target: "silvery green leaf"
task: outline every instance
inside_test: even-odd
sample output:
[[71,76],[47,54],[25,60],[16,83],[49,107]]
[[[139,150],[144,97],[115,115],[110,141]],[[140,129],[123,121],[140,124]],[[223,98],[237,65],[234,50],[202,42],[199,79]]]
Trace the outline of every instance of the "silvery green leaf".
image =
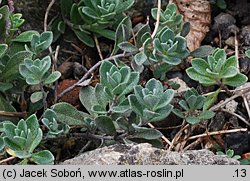
[[146,106],[150,109],[151,107],[151,109],[155,108],[158,104],[160,100],[160,98],[155,95],[149,94],[151,95],[146,95],[143,99]]
[[135,1],[136,0],[127,0],[122,2],[118,5],[120,6],[117,6],[115,10],[117,14],[118,13],[121,13],[127,10],[132,7]]
[[203,106],[203,110],[208,110],[216,101],[219,93],[221,89],[218,89],[218,90],[211,94],[206,97],[205,102]]
[[118,117],[116,121],[119,127],[124,130],[128,130],[129,126],[129,121],[124,117],[119,117],[119,119]]
[[160,101],[157,106],[157,109],[164,107],[169,104],[172,100],[174,96],[174,90],[170,89],[167,90],[162,94],[160,98],[161,98]]
[[158,94],[163,92],[163,87],[161,82],[153,78],[151,79],[146,83],[145,88],[147,88],[149,90],[154,94]]
[[245,53],[248,58],[250,58],[250,49],[245,52]]
[[32,93],[32,95],[30,97],[31,102],[34,103],[40,101],[42,98],[43,100],[43,92],[40,91]]
[[191,52],[190,55],[191,56],[195,57],[196,58],[201,58],[209,56],[213,51],[214,49],[212,46],[208,45],[205,45],[201,46],[197,49]]
[[177,116],[183,119],[185,118],[185,115],[178,109],[173,109],[172,112]]
[[57,29],[60,33],[64,34],[62,33],[65,33],[66,25],[63,21],[59,21],[58,26],[57,24]]
[[155,122],[160,121],[166,118],[171,112],[173,108],[173,107],[172,105],[168,105],[164,107],[157,110],[156,113],[160,116],[157,116],[155,117],[148,121],[151,122]]
[[32,30],[27,31],[23,32],[12,40],[14,42],[30,42],[32,39],[33,35],[37,35],[38,36],[40,35],[39,32]]
[[193,95],[198,96],[199,96],[199,94],[196,89],[192,88],[190,89],[189,89],[185,92],[184,96],[186,100],[187,99],[191,96]]
[[112,94],[121,96],[126,87],[126,83],[121,83],[119,84],[115,87],[114,88],[112,91]]
[[95,45],[94,41],[93,40],[89,35],[82,31],[76,30],[74,30],[74,32],[78,39],[88,46],[90,47],[94,47]]
[[111,109],[112,112],[122,114],[126,112],[130,109],[130,105],[119,105],[121,106],[117,105],[119,106],[113,106]]
[[220,77],[223,78],[228,78],[233,77],[238,73],[238,69],[236,67],[230,66],[228,67],[224,67],[220,73]]
[[199,123],[201,121],[198,117],[192,116],[190,116],[186,118],[186,120],[188,123],[193,125]]
[[[95,92],[95,88],[91,86],[85,86],[87,87],[82,87],[79,94],[79,98],[82,104],[86,109],[89,113],[89,114],[94,115],[94,114],[91,110],[92,106],[98,104],[97,98],[98,98],[100,97],[96,97]],[[101,100],[100,98],[99,100]]]
[[131,68],[127,66],[125,66],[121,67],[122,68],[118,71],[121,73],[122,79],[121,77],[121,82],[128,82],[130,78],[131,74]]
[[121,73],[118,71],[117,71],[112,74],[112,78],[117,82],[115,83],[119,83],[117,84],[121,83],[122,77]]
[[137,99],[139,103],[143,105],[144,103],[143,98],[144,96],[142,91],[143,89],[143,87],[139,85],[138,85],[134,87],[134,91],[136,98]]
[[[45,31],[47,32],[43,32],[40,36],[40,42],[42,43],[43,43],[43,47],[42,45],[42,50],[46,50],[51,44],[53,40],[53,33],[50,31]],[[44,43],[43,42],[46,42]]]
[[147,110],[149,109],[144,109],[143,112],[143,124],[145,124],[149,122],[151,122],[152,119],[162,115],[159,114],[159,113],[153,111]]
[[146,33],[150,33],[151,31],[150,26],[147,24],[144,25],[139,29],[137,33],[136,40],[138,48],[142,47],[143,43],[141,40],[142,36]]
[[193,95],[191,96],[187,99],[187,102],[191,111],[194,111],[196,108],[195,107],[197,99],[197,96]]
[[21,145],[18,144],[20,143],[16,143],[13,139],[12,137],[11,139],[8,137],[4,137],[3,139],[6,146],[7,147],[8,147],[13,150],[17,151],[22,149]]
[[25,51],[21,51],[11,56],[11,57],[7,63],[4,70],[3,71],[1,75],[1,78],[4,80],[9,82],[18,78],[19,78],[20,75],[18,69],[19,71],[19,65],[22,64],[25,58],[31,58],[32,54],[33,53]]
[[4,92],[12,88],[13,86],[13,84],[8,82],[4,83],[6,82],[0,82],[0,92]]
[[8,48],[8,45],[6,44],[0,44],[0,58],[4,55]]
[[111,30],[107,29],[101,29],[96,28],[92,29],[92,31],[102,36],[111,40],[115,40],[115,32]]
[[210,75],[206,73],[206,69],[210,68],[209,67],[208,63],[203,59],[199,58],[194,58],[191,63],[194,70],[198,73],[202,75],[208,76]]
[[31,144],[30,146],[29,144],[29,151],[28,149],[29,153],[32,153],[34,150],[40,143],[42,139],[43,134],[41,129],[39,128],[38,127],[36,134],[37,135],[33,135],[34,137],[32,138],[34,138]]
[[143,64],[147,59],[147,57],[144,52],[140,51],[142,52],[137,53],[134,57],[134,59],[137,65],[142,66],[140,65],[144,65]]
[[179,104],[185,111],[189,111],[189,108],[186,101],[182,100],[180,102],[179,100]]
[[91,8],[84,6],[86,7],[82,7],[81,12],[82,10],[82,13],[94,19],[99,19],[99,15],[93,10]]
[[138,72],[132,72],[130,75],[130,76],[126,84],[126,86],[124,90],[122,91],[121,95],[125,95],[131,92],[132,90],[133,92],[133,88],[138,84],[139,80],[140,77]]
[[142,106],[138,101],[135,95],[129,95],[128,97],[129,103],[131,107],[132,110],[137,114],[142,117],[143,115],[143,108]]
[[236,56],[232,56],[227,59],[225,65],[224,63],[224,68],[232,66],[233,67],[237,68],[237,63],[238,65],[237,61]]
[[106,95],[104,91],[104,87],[103,85],[98,83],[99,84],[96,84],[94,92],[95,92],[95,96],[98,103],[99,104],[103,106],[104,107],[106,107],[109,101],[109,99]]
[[140,127],[134,124],[132,124],[133,128],[135,129],[135,133],[132,136],[136,138],[141,138],[149,140],[157,139],[161,137],[162,135],[163,134],[159,131],[155,129],[150,128]]
[[223,66],[226,62],[226,53],[224,49],[219,49],[219,50],[215,52],[214,57],[217,62],[216,63],[214,71],[216,72],[220,72]]
[[191,79],[198,81],[205,86],[210,86],[218,83],[213,79],[205,76],[201,74],[197,73],[193,67],[191,67],[187,69],[186,68],[186,72]]
[[79,112],[76,108],[69,104],[64,102],[60,102],[52,106],[52,108],[51,108],[56,114],[58,122],[60,122],[69,125],[79,125],[84,126],[84,121],[85,116]]
[[103,107],[100,105],[94,105],[91,109],[91,111],[97,114],[106,114],[107,112],[107,110]]
[[2,151],[4,149],[5,145],[3,138],[4,137],[0,137],[0,151]]
[[222,82],[226,85],[232,86],[233,87],[237,87],[243,85],[246,81],[247,83],[248,77],[245,75],[240,73],[239,72],[236,76],[228,78],[223,79]]
[[215,113],[211,111],[204,111],[199,115],[199,119],[203,120],[207,120],[213,118],[215,115]]
[[[74,3],[70,6],[68,7],[70,7],[69,12],[68,10],[66,14],[69,14],[70,20],[73,24],[80,24],[82,20],[82,19],[78,17],[81,17],[81,15],[78,9],[78,5],[75,3]],[[62,0],[61,1],[61,3],[64,2],[65,0]],[[61,9],[63,5],[62,4],[60,5],[61,7]],[[73,1],[71,0],[67,0],[65,1]],[[62,11],[62,15],[64,14]],[[68,15],[64,15],[65,17]]]
[[7,122],[3,123],[3,128],[4,132],[7,136],[11,138],[15,136],[16,135],[15,130],[16,126],[12,123],[10,122]]
[[18,143],[21,147],[25,147],[26,139],[24,137],[14,136],[13,138],[14,142]]
[[41,81],[34,78],[28,77],[26,80],[27,84],[32,85],[37,85],[41,83]]
[[50,84],[54,82],[60,78],[61,74],[59,71],[55,71],[53,72],[45,79],[44,84],[47,85],[45,84]]
[[132,30],[132,24],[131,20],[127,15],[120,23],[117,28],[116,30],[115,37],[115,43],[112,53],[113,56],[119,49],[118,45],[122,42],[126,41],[130,38]]
[[36,153],[33,153],[31,157],[32,161],[36,163],[37,164],[42,165],[46,165],[53,164],[53,163],[55,159],[53,155],[50,151],[46,150],[41,151]]
[[98,129],[105,133],[109,135],[114,135],[116,134],[116,130],[113,122],[112,119],[106,116],[97,116],[99,117],[95,118],[95,123]]
[[111,69],[114,65],[113,63],[112,65],[112,63],[108,61],[104,61],[101,65],[99,70],[100,76],[100,83],[104,86],[109,87],[111,90],[111,87],[108,81],[107,74]]
[[197,100],[194,106],[196,110],[197,109],[201,109],[203,107],[204,103],[205,97],[201,96],[197,96]]
[[162,29],[159,33],[159,37],[161,42],[164,43],[169,41],[169,40],[173,41],[175,37],[175,35],[173,31],[167,28]]
[[130,43],[126,41],[124,42],[122,42],[118,44],[118,47],[122,50],[126,52],[130,52],[128,53],[134,52],[138,52],[139,50],[137,47]]

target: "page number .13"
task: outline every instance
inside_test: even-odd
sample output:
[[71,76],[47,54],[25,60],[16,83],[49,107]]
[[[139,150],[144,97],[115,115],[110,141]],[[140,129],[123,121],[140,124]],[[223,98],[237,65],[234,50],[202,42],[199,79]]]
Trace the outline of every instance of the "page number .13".
[[241,177],[242,178],[247,176],[247,172],[246,169],[237,169],[233,172],[236,173],[232,176],[234,177],[238,178],[236,177]]

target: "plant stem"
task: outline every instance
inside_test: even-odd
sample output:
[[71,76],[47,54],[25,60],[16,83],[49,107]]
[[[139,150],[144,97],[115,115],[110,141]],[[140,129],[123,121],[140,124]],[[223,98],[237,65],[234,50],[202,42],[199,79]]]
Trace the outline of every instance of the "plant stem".
[[44,89],[42,82],[40,85],[40,89],[42,92],[43,96],[43,100],[42,100],[43,102],[44,112],[47,108],[47,104],[46,97],[47,99],[47,94]]

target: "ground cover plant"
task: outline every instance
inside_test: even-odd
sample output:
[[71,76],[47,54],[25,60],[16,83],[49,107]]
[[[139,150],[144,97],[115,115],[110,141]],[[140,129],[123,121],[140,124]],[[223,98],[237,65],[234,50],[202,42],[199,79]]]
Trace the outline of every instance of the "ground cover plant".
[[[12,1],[2,1],[0,9],[0,120],[0,135],[1,163],[18,164],[54,164],[83,152],[107,145],[122,143],[126,144],[147,142],[158,148],[178,151],[192,149],[208,148],[216,152],[215,147],[221,147],[217,154],[224,154],[240,160],[245,164],[250,164],[250,159],[243,156],[250,152],[250,144],[238,149],[234,149],[234,143],[226,135],[235,136],[228,133],[232,133],[244,132],[243,137],[249,141],[249,97],[248,72],[242,70],[241,58],[250,61],[250,49],[245,45],[244,49],[235,43],[233,48],[205,44],[193,50],[189,46],[189,33],[192,29],[191,24],[185,21],[185,15],[178,13],[178,3],[171,2],[164,6],[157,0],[158,7],[151,7],[148,19],[143,16],[138,21],[134,16],[129,14],[135,5],[135,0],[83,0],[79,1],[67,0],[60,0],[57,5],[60,13],[48,23],[49,14],[54,12],[50,9],[56,1],[51,1],[45,13],[43,31],[36,31],[32,29],[21,29],[26,24],[21,13],[16,13]],[[219,12],[227,8],[224,1],[212,1]],[[176,77],[186,82],[183,90],[179,88],[184,86],[176,81]],[[224,119],[233,119],[228,123],[218,121]],[[61,47],[69,47],[69,43],[73,49],[69,50]],[[233,101],[240,105],[231,106]],[[68,53],[73,55],[68,59]],[[210,139],[214,134],[214,139]]]

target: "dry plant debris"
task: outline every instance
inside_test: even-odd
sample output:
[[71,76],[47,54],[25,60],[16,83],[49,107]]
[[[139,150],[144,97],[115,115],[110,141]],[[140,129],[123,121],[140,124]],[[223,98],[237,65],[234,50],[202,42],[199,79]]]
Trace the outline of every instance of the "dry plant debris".
[[200,47],[200,45],[206,34],[209,30],[209,26],[211,22],[211,13],[210,2],[207,0],[173,0],[173,1],[178,7],[179,11],[184,17],[184,21],[190,23],[190,31],[186,38],[187,38],[187,44],[190,51],[192,51]]

